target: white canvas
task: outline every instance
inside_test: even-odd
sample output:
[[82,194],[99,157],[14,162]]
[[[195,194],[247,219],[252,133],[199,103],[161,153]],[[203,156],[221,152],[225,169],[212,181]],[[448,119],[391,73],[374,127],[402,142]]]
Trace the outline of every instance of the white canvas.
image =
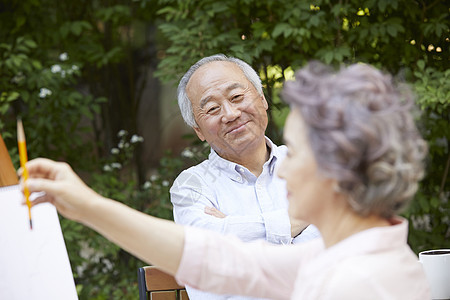
[[57,212],[53,205],[47,203],[31,208],[32,215],[33,229],[30,231],[27,206],[21,204],[23,197],[18,185],[0,188],[0,299],[18,300],[27,299],[41,300],[64,299],[78,299],[67,252],[61,230]]

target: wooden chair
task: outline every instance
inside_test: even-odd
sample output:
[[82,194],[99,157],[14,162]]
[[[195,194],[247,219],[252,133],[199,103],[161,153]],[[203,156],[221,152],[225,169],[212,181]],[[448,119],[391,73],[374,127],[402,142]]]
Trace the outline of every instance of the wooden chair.
[[189,299],[184,286],[180,286],[176,281],[174,277],[168,274],[154,266],[146,266],[138,269],[138,276],[139,298],[141,300],[187,300]]
[[3,140],[0,134],[0,186],[6,186],[18,184],[18,178],[10,157]]

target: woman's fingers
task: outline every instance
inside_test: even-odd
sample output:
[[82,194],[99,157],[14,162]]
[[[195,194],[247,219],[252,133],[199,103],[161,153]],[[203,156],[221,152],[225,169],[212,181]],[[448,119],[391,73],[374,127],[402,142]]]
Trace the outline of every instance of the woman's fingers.
[[51,179],[55,179],[57,174],[62,171],[62,170],[66,164],[64,163],[57,162],[44,158],[37,158],[27,162],[26,167],[28,171],[30,177],[46,178]]
[[74,220],[81,221],[85,207],[97,199],[101,197],[87,186],[77,175],[67,163],[59,162],[55,162],[48,159],[38,158],[28,162],[26,166],[30,177],[25,182],[21,182],[22,189],[28,188],[29,192],[45,192],[45,194],[33,201],[33,205],[37,205],[44,202],[51,202],[61,214],[66,217]]
[[43,203],[50,203],[54,204],[54,198],[45,194],[36,198],[32,201],[31,202],[32,206],[34,206]]
[[26,182],[22,183],[22,186],[26,185],[27,186],[30,193],[43,191],[44,192],[48,195],[54,195],[58,194],[61,188],[59,184],[52,180],[40,178],[31,178],[26,181]]

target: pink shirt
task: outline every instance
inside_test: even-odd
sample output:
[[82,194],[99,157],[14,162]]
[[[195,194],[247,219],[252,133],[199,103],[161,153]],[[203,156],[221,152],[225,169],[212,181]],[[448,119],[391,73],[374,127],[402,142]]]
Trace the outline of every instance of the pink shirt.
[[194,228],[186,228],[185,245],[183,254],[176,278],[181,284],[188,284],[194,287],[216,293],[229,293],[277,299],[406,299],[430,299],[430,292],[422,267],[406,242],[408,224],[406,220],[398,218],[393,220],[394,225],[387,227],[378,227],[363,231],[352,236],[329,248],[325,249],[321,238],[306,243],[293,245],[272,245],[262,242],[244,243],[231,236],[217,236],[217,234]]

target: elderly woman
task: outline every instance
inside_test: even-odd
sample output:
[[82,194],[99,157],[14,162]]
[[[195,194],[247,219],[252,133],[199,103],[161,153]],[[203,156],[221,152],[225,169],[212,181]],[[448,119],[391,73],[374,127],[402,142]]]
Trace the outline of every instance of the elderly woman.
[[428,285],[421,266],[407,244],[407,221],[396,215],[414,195],[419,180],[423,175],[422,161],[426,152],[426,145],[414,125],[410,110],[413,101],[408,89],[396,87],[391,78],[370,66],[359,64],[350,66],[334,73],[318,63],[313,63],[296,73],[296,81],[284,83],[283,97],[291,106],[284,134],[289,153],[277,173],[287,182],[290,218],[306,220],[317,226],[323,237],[305,244],[290,246],[271,245],[260,242],[247,244],[230,237],[223,237],[196,229],[181,226],[140,213],[112,200],[103,198],[87,187],[66,164],[40,159],[29,162],[28,167],[31,179],[27,183],[31,191],[45,191],[47,195],[34,202],[51,201],[61,214],[91,227],[142,259],[176,275],[180,282],[209,291],[281,299],[430,299]]

